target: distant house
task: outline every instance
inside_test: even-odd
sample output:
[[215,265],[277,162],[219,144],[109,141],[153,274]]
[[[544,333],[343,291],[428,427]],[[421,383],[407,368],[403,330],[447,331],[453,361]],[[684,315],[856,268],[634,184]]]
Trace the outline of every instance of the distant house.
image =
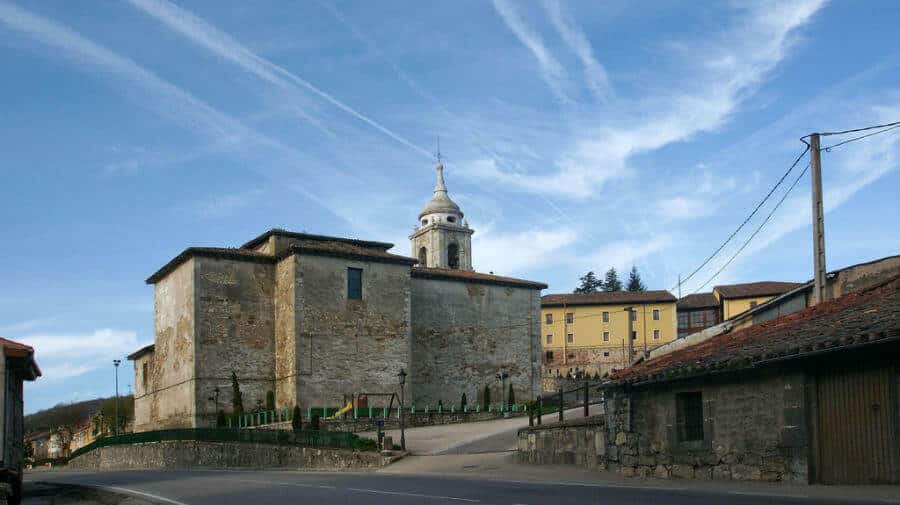
[[0,345],[3,357],[0,361],[0,390],[3,396],[1,417],[3,421],[3,429],[0,433],[2,448],[0,455],[0,482],[10,488],[6,490],[8,503],[17,504],[21,497],[21,489],[24,452],[23,381],[32,381],[42,375],[34,359],[34,351],[32,347],[0,337]]
[[721,322],[721,308],[719,302],[712,292],[707,293],[696,293],[685,296],[678,300],[676,305],[678,317],[678,337],[680,338],[702,330],[708,327],[713,326]]
[[767,281],[741,284],[715,286],[712,293],[719,304],[721,320],[727,320],[756,307],[780,295],[803,285],[803,283]]
[[896,388],[900,381],[900,273],[886,278],[856,277],[865,287],[856,286],[850,294],[757,324],[712,336],[705,340],[644,361],[613,375],[607,386],[606,422],[612,448],[603,449],[603,463],[626,474],[709,479],[738,479],[847,484],[900,483],[900,397]]

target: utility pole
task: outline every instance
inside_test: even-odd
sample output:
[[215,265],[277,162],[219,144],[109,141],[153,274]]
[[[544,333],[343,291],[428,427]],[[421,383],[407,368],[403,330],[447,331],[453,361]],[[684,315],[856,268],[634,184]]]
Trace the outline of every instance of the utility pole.
[[812,133],[810,137],[811,163],[813,236],[814,254],[814,288],[811,303],[816,304],[827,301],[826,288],[826,264],[824,230],[823,198],[821,168],[820,143],[820,137],[819,133]]
[[633,336],[634,332],[633,327],[633,307],[630,306],[625,308],[627,315],[627,325],[628,329],[626,338],[628,343],[627,348],[626,368],[630,366],[632,362],[634,349],[633,348],[634,343],[633,340]]
[[120,359],[113,360],[115,371],[115,410],[114,431],[114,435],[118,437],[119,421],[119,405],[118,382],[118,368],[121,363]]
[[681,276],[679,272],[678,279],[678,299],[680,300],[682,295],[681,294]]

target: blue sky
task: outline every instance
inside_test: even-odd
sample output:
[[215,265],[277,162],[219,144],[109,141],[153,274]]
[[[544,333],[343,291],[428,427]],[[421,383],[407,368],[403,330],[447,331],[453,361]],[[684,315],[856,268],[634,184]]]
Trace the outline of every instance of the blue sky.
[[[900,6],[893,1],[705,2],[469,2],[160,2],[0,2],[0,153],[0,216],[3,220],[0,304],[0,334],[35,345],[45,376],[27,387],[26,410],[112,393],[112,361],[153,340],[152,289],[143,280],[188,245],[236,246],[271,227],[395,242],[397,252],[409,253],[407,236],[434,183],[433,154],[438,136],[445,159],[447,185],[474,229],[473,253],[476,269],[549,282],[550,292],[571,290],[584,271],[637,266],[649,288],[668,289],[698,265],[738,225],[801,151],[801,135],[900,120],[900,48],[895,35]],[[823,154],[828,264],[831,269],[899,252],[900,129]],[[806,280],[813,275],[808,174],[763,230],[712,284],[760,280]],[[734,252],[772,207],[770,202],[712,263],[684,286],[685,294],[699,288]],[[127,365],[120,375],[122,391],[128,392],[132,372]]]

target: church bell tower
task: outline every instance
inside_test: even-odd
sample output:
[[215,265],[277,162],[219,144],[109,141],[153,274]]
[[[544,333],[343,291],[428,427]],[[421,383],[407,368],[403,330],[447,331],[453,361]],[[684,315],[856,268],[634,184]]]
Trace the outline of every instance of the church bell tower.
[[458,205],[449,198],[443,176],[443,166],[439,159],[436,166],[437,178],[432,197],[420,213],[419,221],[410,237],[412,256],[418,258],[418,266],[422,267],[461,270],[473,271],[471,251],[471,236],[474,232],[464,220],[464,215]]

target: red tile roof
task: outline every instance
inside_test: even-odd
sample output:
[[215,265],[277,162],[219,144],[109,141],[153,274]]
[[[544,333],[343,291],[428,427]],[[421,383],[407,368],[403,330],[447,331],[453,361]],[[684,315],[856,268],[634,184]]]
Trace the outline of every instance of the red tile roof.
[[620,371],[610,378],[612,384],[646,383],[756,367],[777,360],[781,361],[800,358],[813,352],[832,351],[890,341],[900,341],[900,276],[894,276],[885,282],[868,290],[848,295],[772,320],[729,333],[725,333],[691,346],[680,349]]
[[26,380],[34,380],[42,374],[34,358],[34,350],[31,346],[5,338],[0,337],[0,342],[4,355],[16,359],[24,360],[27,373]]
[[394,244],[383,242],[370,241],[346,238],[294,232],[278,228],[274,228],[267,231],[255,238],[242,245],[240,249],[250,249],[258,245],[266,240],[273,235],[309,241],[340,242],[371,249],[379,249],[385,251],[392,248]]
[[717,291],[722,298],[739,298],[769,296],[779,295],[804,285],[803,283],[768,281],[739,284],[715,286],[713,291]]
[[678,301],[676,297],[666,290],[653,290],[651,291],[634,292],[624,291],[566,294],[550,294],[542,296],[541,303],[543,307],[590,305],[644,303],[652,303],[656,302],[667,303]]
[[715,307],[719,305],[719,304],[712,292],[707,293],[698,293],[687,295],[678,300],[677,305],[677,310],[688,310]]
[[419,278],[449,280],[498,285],[503,285],[513,287],[524,287],[538,290],[548,288],[545,283],[514,278],[461,270],[446,269],[419,267],[412,268],[412,277]]
[[164,278],[184,262],[193,257],[206,257],[226,259],[232,259],[265,263],[274,263],[275,259],[273,256],[258,252],[249,250],[229,248],[203,247],[189,247],[167,263],[156,272],[146,279],[146,284],[155,284]]
[[294,253],[355,259],[363,261],[372,261],[413,265],[419,261],[413,258],[394,254],[381,250],[357,246],[346,242],[308,241],[292,244],[286,252],[280,255],[279,259]]

